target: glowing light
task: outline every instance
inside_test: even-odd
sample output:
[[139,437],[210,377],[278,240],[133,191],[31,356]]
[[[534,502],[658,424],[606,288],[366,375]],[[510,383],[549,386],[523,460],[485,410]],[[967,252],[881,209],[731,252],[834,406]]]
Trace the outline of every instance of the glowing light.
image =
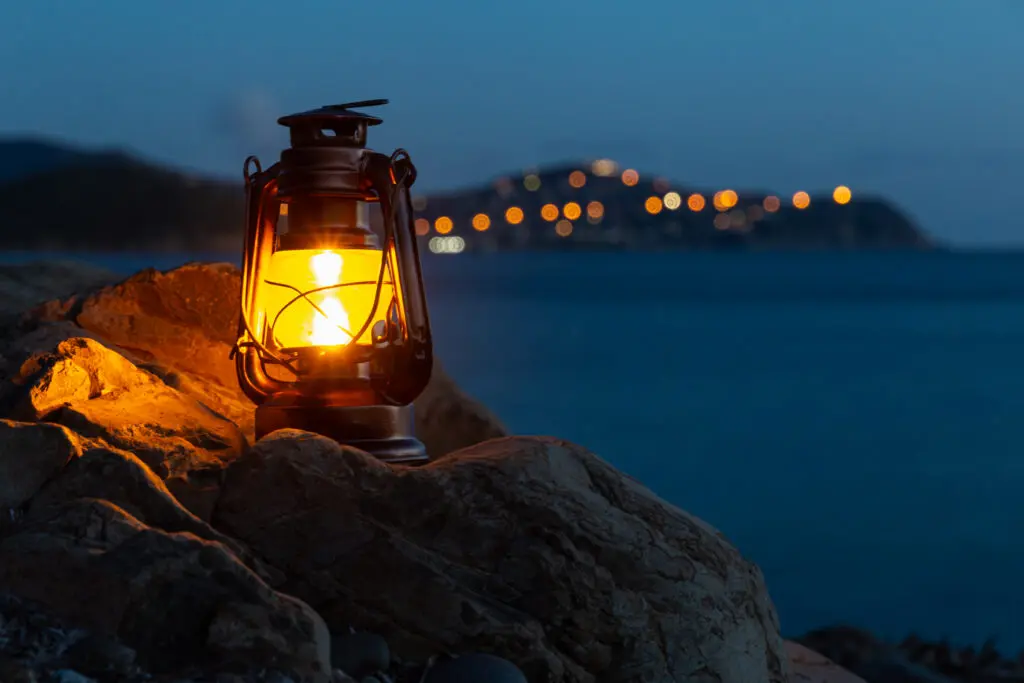
[[557,220],[560,212],[557,206],[549,203],[544,205],[541,209],[541,215],[544,220],[551,222]]
[[637,185],[639,181],[639,173],[633,169],[627,169],[622,173],[621,178],[622,182],[627,186],[632,187]]
[[735,207],[738,202],[738,196],[736,192],[730,189],[726,189],[715,193],[713,197],[713,204],[716,209],[721,212],[724,212]]
[[529,174],[524,178],[523,183],[525,189],[532,192],[538,190],[541,186],[541,181],[539,177],[535,174]]
[[414,196],[411,200],[414,211],[422,211],[426,209],[427,205],[427,198],[423,196]]
[[706,199],[700,194],[694,193],[689,196],[687,200],[687,205],[690,210],[694,212],[700,212],[706,207]]
[[652,215],[657,215],[663,210],[663,204],[662,199],[656,196],[650,196],[645,202],[645,210]]
[[713,221],[714,227],[719,230],[725,230],[729,228],[731,223],[730,216],[726,213],[717,213]]
[[572,234],[573,226],[570,221],[563,219],[556,222],[555,229],[557,235],[564,238]]
[[799,191],[793,195],[792,202],[794,207],[801,210],[808,208],[811,202],[808,193],[803,191]]
[[514,206],[507,209],[505,213],[505,220],[510,224],[517,225],[523,221],[524,217],[524,213],[521,208]]
[[442,235],[445,235],[451,232],[453,228],[453,222],[448,216],[443,216],[436,219],[434,226],[436,232]]
[[586,183],[586,175],[582,171],[576,170],[569,175],[568,181],[571,187],[578,189],[583,187]]
[[491,226],[491,220],[486,214],[480,213],[474,216],[471,223],[473,228],[479,232],[486,231]]
[[608,177],[613,175],[617,172],[618,166],[612,159],[601,159],[600,160],[594,161],[591,168],[593,174],[600,177]]
[[586,209],[588,217],[592,219],[600,219],[604,214],[604,205],[599,201],[594,201],[588,202]]
[[[317,346],[333,346],[347,344],[352,338],[348,332],[350,319],[336,294],[326,294],[318,304],[319,310],[312,320],[312,331],[309,342]],[[325,287],[341,282],[343,260],[340,254],[330,251],[324,251],[310,258],[311,269],[317,287]]]
[[562,212],[565,218],[571,221],[577,220],[582,215],[582,210],[579,204],[575,202],[570,202],[564,205]]
[[833,198],[836,203],[842,205],[848,204],[851,201],[852,193],[849,187],[841,185],[834,189],[833,194]]
[[664,195],[663,201],[665,208],[673,211],[679,209],[682,204],[682,198],[677,192],[673,191]]
[[780,208],[781,204],[780,200],[777,196],[769,195],[763,201],[764,210],[769,213],[777,212]]
[[431,252],[437,254],[454,254],[461,253],[465,248],[465,241],[462,237],[456,236],[441,237],[435,236],[428,242],[428,246]]
[[415,233],[419,236],[424,236],[430,233],[430,224],[429,220],[423,218],[419,218],[414,221]]

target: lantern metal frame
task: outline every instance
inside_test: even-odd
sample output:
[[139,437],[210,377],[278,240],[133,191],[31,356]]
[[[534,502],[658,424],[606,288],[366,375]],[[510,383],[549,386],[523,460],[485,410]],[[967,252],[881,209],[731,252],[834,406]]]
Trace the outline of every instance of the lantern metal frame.
[[[233,350],[239,386],[256,405],[256,438],[285,427],[314,432],[367,451],[386,462],[414,463],[428,459],[424,448],[413,434],[412,403],[428,385],[433,364],[432,341],[409,190],[418,173],[404,148],[385,156],[366,147],[367,128],[382,123],[382,119],[352,109],[387,104],[385,99],[328,106],[279,118],[278,123],[290,129],[290,147],[282,151],[280,161],[264,170],[255,155],[245,159],[245,232],[238,339]],[[275,348],[273,328],[286,308],[302,300],[327,316],[309,296],[327,287],[302,291],[288,283],[264,280],[264,271],[276,251],[308,248],[381,249],[381,264],[376,281],[344,282],[330,287],[377,286],[369,315],[341,347]],[[361,204],[379,203],[383,217],[383,244],[367,225],[354,221],[325,231],[316,222],[325,201],[357,215]],[[263,320],[260,308],[262,287],[286,287],[296,294],[272,320]],[[384,287],[391,287],[393,296],[384,319],[375,321]],[[289,232],[280,235],[277,229],[282,204],[289,204]],[[288,380],[273,376],[270,366],[282,367],[296,379]],[[370,345],[361,343],[369,329]]]

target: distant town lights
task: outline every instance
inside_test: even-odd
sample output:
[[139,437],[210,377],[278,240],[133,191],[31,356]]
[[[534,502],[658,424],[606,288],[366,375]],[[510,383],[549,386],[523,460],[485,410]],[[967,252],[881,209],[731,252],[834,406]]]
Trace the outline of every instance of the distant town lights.
[[835,187],[833,194],[833,198],[836,203],[842,205],[848,204],[851,201],[852,193],[849,187],[842,185]]
[[809,194],[804,191],[798,191],[793,196],[792,203],[795,208],[802,210],[808,208],[811,202]]
[[690,210],[694,212],[701,212],[706,206],[706,201],[702,194],[694,193],[689,196],[687,200],[687,205]]
[[562,213],[566,219],[573,221],[577,220],[582,214],[582,210],[579,204],[575,202],[568,202],[563,208]]
[[436,219],[434,226],[436,232],[442,235],[446,235],[452,231],[453,227],[453,222],[448,216],[443,216]]
[[461,253],[465,248],[465,241],[462,237],[456,236],[449,236],[447,237],[433,236],[428,243],[429,250],[435,254],[454,254]]
[[430,223],[427,219],[423,218],[419,218],[414,221],[415,233],[419,236],[424,236],[430,233]]
[[563,219],[556,222],[555,229],[557,235],[564,238],[572,234],[573,230],[573,225],[569,220]]
[[541,181],[538,175],[534,174],[529,174],[524,177],[523,184],[525,189],[532,192],[538,190],[541,185]]
[[549,203],[544,205],[541,209],[541,217],[548,222],[552,222],[557,220],[560,212],[557,206]]
[[645,201],[645,210],[652,215],[657,215],[663,210],[663,203],[660,197],[652,196]]
[[633,169],[627,169],[622,173],[621,178],[622,182],[627,186],[632,187],[637,185],[639,181],[639,173]]
[[771,213],[777,212],[780,208],[781,204],[780,200],[777,196],[769,195],[763,201],[763,207],[766,212]]
[[488,230],[491,224],[490,217],[483,213],[479,213],[474,216],[471,223],[473,228],[478,232],[482,232]]
[[612,176],[617,172],[618,166],[612,159],[601,159],[600,160],[594,161],[591,168],[593,174],[600,177],[608,177]]
[[665,208],[673,211],[679,209],[682,205],[682,199],[679,193],[672,191],[665,194],[663,201]]
[[578,189],[583,187],[586,183],[586,175],[582,171],[576,170],[569,175],[568,181],[571,187]]
[[522,209],[516,206],[508,208],[505,213],[505,220],[512,225],[518,225],[524,220],[524,213]]

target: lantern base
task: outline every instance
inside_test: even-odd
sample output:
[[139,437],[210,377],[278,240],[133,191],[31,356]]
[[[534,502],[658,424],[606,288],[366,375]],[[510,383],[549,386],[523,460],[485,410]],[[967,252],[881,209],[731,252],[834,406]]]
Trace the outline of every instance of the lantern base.
[[429,460],[424,446],[413,434],[413,406],[391,406],[385,405],[351,406],[307,405],[299,403],[276,403],[272,402],[258,406],[255,413],[255,433],[257,440],[276,430],[289,428],[311,432],[327,437],[343,445],[351,446],[367,452],[382,462],[400,464],[419,464]]

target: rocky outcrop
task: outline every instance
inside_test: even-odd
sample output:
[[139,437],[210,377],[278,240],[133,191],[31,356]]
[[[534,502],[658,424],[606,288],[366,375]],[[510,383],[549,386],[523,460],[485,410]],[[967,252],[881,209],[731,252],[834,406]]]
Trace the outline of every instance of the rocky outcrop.
[[6,317],[19,314],[33,306],[51,299],[67,297],[77,292],[85,291],[114,282],[119,278],[114,273],[107,270],[79,263],[37,263],[0,265],[0,322]]
[[[94,336],[179,390],[233,421],[251,439],[253,435],[253,405],[238,389],[233,362],[228,355],[237,337],[240,288],[240,270],[229,264],[191,264],[166,272],[148,269],[115,285],[43,303],[28,313],[22,322],[25,332],[35,337],[8,342],[22,347],[15,353],[0,348],[0,354],[21,359],[26,352],[40,347],[40,340],[55,341],[68,335]],[[502,424],[490,411],[461,391],[436,362],[430,384],[415,404],[416,430],[432,457],[440,457],[459,448],[508,434]]]
[[[423,435],[445,455],[420,468],[390,466],[313,434],[282,430],[251,446],[238,423],[206,393],[211,385],[230,393],[217,369],[193,365],[228,342],[204,326],[218,314],[210,302],[173,294],[188,271],[146,275],[37,309],[2,343],[7,361],[0,402],[0,680],[176,681],[378,681],[579,683],[646,680],[784,683],[789,669],[775,613],[759,571],[708,525],[663,501],[578,446],[548,438],[500,438],[458,449],[477,435],[501,435],[503,430],[450,383],[434,383],[426,411],[434,435]],[[213,282],[231,272],[218,266],[203,272]],[[461,411],[438,407],[444,399],[467,407]]]

